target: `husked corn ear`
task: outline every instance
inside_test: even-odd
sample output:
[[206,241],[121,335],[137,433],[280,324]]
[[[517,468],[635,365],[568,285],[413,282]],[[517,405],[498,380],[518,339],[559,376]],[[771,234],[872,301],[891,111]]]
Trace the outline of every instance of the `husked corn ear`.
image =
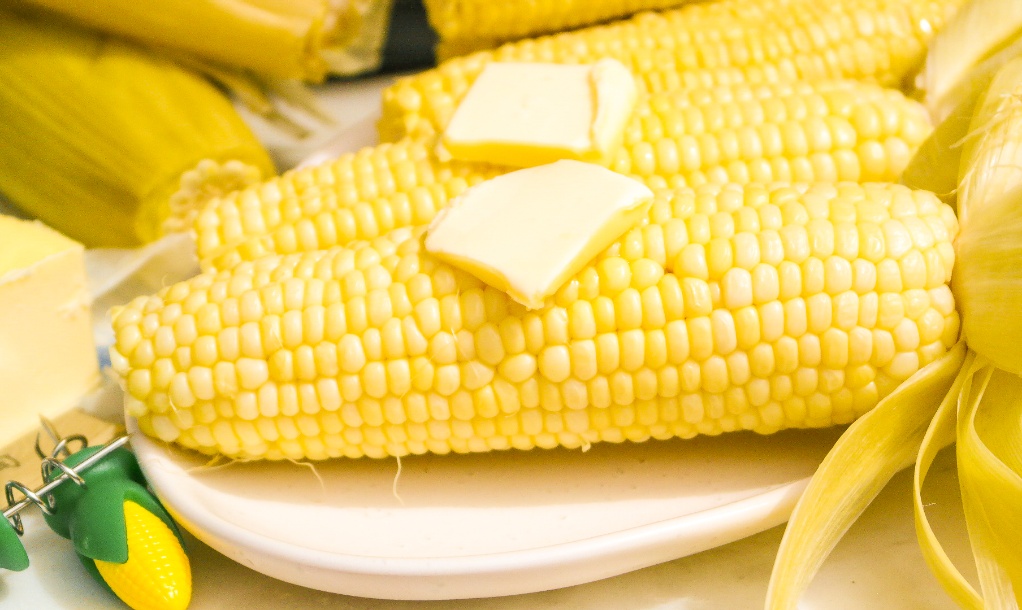
[[494,47],[504,42],[526,37],[557,32],[627,16],[642,11],[675,7],[693,0],[507,0],[496,2],[487,0],[424,0],[428,21],[439,37],[436,54],[440,60],[478,50]]
[[77,21],[88,27],[137,41],[148,46],[157,47],[270,77],[320,82],[330,73],[350,74],[378,68],[393,0],[353,0],[349,2],[334,2],[327,0],[234,0],[227,2],[216,0],[155,0],[144,2],[129,0],[20,0]]
[[868,410],[922,366],[944,353],[958,338],[959,318],[949,286],[958,224],[952,210],[931,194],[898,185],[844,183],[807,185],[711,185],[658,192],[646,221],[630,230],[557,291],[545,308],[529,312],[498,290],[429,256],[422,248],[422,229],[401,229],[378,238],[328,250],[260,259],[173,285],[113,312],[112,365],[125,387],[127,409],[147,434],[207,453],[243,458],[293,459],[468,452],[694,436],[736,430],[773,431],[847,423]]
[[400,79],[384,92],[382,116],[378,124],[381,140],[392,141],[407,135],[429,134],[443,127],[481,69],[488,61],[529,61],[567,63],[588,63],[607,57],[618,59],[635,73],[640,90],[652,92],[739,82],[772,82],[795,79],[812,80],[847,78],[875,81],[885,86],[899,86],[923,58],[926,42],[963,0],[767,0],[759,3],[742,0],[721,0],[701,3],[659,13],[643,13],[626,21],[507,44],[494,51],[484,51],[447,61],[433,69]]
[[255,183],[276,172],[267,153],[235,110],[230,99],[202,77],[132,45],[55,19],[15,12],[0,8],[0,163],[0,190],[16,207],[90,247],[135,246],[161,236],[166,220],[187,222],[208,195]]
[[[794,82],[765,85],[747,84],[665,92],[642,98],[625,130],[622,146],[604,160],[605,166],[656,187],[732,182],[738,183],[784,181],[895,181],[931,130],[924,108],[897,91],[853,80],[815,83]],[[284,254],[342,245],[353,239],[369,239],[398,227],[428,223],[439,209],[470,185],[514,168],[435,159],[430,142],[407,139],[346,155],[329,164],[294,172],[266,184],[222,197],[203,209],[196,224],[200,257],[210,265],[223,268],[270,253]]]

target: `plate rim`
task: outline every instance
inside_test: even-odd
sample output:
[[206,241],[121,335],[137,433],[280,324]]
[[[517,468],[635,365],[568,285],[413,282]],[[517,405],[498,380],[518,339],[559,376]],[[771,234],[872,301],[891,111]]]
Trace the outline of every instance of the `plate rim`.
[[[267,576],[322,591],[380,599],[403,600],[448,600],[526,594],[592,582],[701,552],[780,525],[789,517],[811,476],[775,485],[752,496],[675,517],[569,541],[521,549],[450,556],[369,556],[297,546],[229,521],[198,502],[177,503],[178,497],[166,490],[177,487],[167,478],[174,475],[150,464],[150,452],[157,451],[160,458],[170,460],[165,443],[141,434],[134,417],[125,420],[143,471],[173,517],[195,537],[218,552]],[[483,577],[501,575],[500,583]]]

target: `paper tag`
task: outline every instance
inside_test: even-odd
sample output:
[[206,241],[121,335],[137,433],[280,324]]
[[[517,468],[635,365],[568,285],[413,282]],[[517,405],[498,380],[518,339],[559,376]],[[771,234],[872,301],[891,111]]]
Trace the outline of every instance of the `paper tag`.
[[[32,432],[0,449],[0,481],[5,482],[15,480],[34,490],[42,486],[41,460],[35,451],[37,432]],[[124,433],[124,427],[98,418],[79,409],[74,409],[63,414],[52,421],[58,433],[63,436],[82,435],[87,438],[89,445],[101,445]],[[48,453],[56,445],[40,427],[40,447]],[[73,443],[68,447],[73,452],[81,448],[79,443]],[[0,500],[0,508],[5,507],[5,500]],[[20,493],[15,495],[20,500]]]

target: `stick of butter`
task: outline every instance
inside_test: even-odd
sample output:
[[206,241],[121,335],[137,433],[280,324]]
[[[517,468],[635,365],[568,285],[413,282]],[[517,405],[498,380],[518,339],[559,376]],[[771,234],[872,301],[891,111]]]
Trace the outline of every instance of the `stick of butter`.
[[535,166],[566,158],[596,162],[609,156],[609,152],[621,142],[625,126],[631,115],[637,99],[634,77],[622,63],[612,59],[603,59],[593,64],[573,65],[545,63],[493,62],[487,64],[456,109],[441,138],[439,156],[446,154],[457,159],[523,167]]
[[440,211],[428,228],[424,244],[426,250],[442,260],[471,273],[485,282],[508,293],[513,299],[531,309],[543,308],[545,299],[624,233],[645,217],[653,199],[653,192],[642,183],[594,164],[570,160],[562,160],[550,164],[511,172],[473,186]]
[[54,419],[74,407],[78,400],[99,383],[98,361],[93,340],[83,246],[40,223],[0,215],[0,448],[39,428],[39,414]]

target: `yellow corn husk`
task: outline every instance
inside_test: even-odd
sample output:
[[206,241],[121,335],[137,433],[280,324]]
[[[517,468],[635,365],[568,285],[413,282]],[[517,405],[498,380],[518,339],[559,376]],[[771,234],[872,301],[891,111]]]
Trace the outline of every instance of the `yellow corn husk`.
[[643,11],[673,8],[693,0],[560,0],[506,0],[499,2],[484,0],[424,0],[428,21],[438,35],[437,58],[443,60],[470,52],[495,47],[504,42],[537,35],[554,33],[624,17]]
[[750,430],[767,433],[785,428],[826,426],[854,421],[920,368],[941,357],[958,339],[959,319],[948,283],[955,255],[951,243],[958,229],[952,210],[931,194],[897,185],[844,183],[807,185],[711,185],[658,192],[645,222],[631,229],[558,290],[544,309],[528,311],[498,290],[429,256],[421,247],[421,229],[405,229],[345,247],[287,256],[270,256],[223,271],[210,271],[113,312],[114,344],[110,358],[126,389],[126,407],[146,433],[207,453],[268,459],[376,456],[562,446]]
[[[624,132],[623,144],[603,161],[606,166],[657,187],[729,182],[814,181],[895,181],[930,129],[923,107],[895,91],[852,80],[812,84],[796,82],[767,85],[739,85],[665,92],[641,99]],[[324,165],[287,173],[281,178],[218,198],[203,209],[195,223],[200,258],[208,265],[223,268],[270,253],[284,254],[342,245],[354,239],[370,239],[396,228],[428,223],[440,208],[471,185],[514,168],[459,161],[441,162],[435,157],[432,142],[407,139],[346,155]]]
[[959,182],[959,168],[961,164],[962,147],[969,135],[969,127],[975,107],[982,89],[974,96],[964,101],[942,121],[935,125],[934,129],[919,147],[906,167],[901,177],[901,183],[916,189],[928,190],[935,193],[948,203],[956,201]]
[[[922,146],[905,171],[903,182],[911,187],[932,190],[950,201],[958,195],[959,167],[963,166],[962,151],[966,142],[979,136],[980,132],[970,130],[973,114],[982,95],[996,74],[1005,64],[1022,55],[1022,11],[1017,3],[998,0],[970,0],[931,41],[923,69],[918,76],[916,86],[936,126],[934,133]],[[975,32],[984,32],[984,36],[977,36]]]
[[71,18],[89,27],[128,38],[143,44],[170,49],[229,66],[249,70],[264,76],[320,82],[329,74],[352,74],[376,69],[379,65],[392,0],[356,0],[340,3],[323,0],[167,0],[140,2],[128,0],[18,0]]
[[384,92],[382,116],[378,124],[381,141],[395,141],[409,134],[417,136],[435,132],[442,127],[487,61],[538,61],[564,63],[588,63],[607,57],[618,59],[632,70],[641,91],[653,92],[740,82],[760,83],[794,79],[815,80],[846,78],[875,81],[884,86],[899,87],[911,76],[924,57],[926,43],[964,0],[840,0],[828,3],[811,0],[768,0],[761,2],[722,0],[691,5],[658,13],[647,13],[607,25],[510,43],[492,51],[485,51],[449,60],[434,69],[399,79]]
[[981,609],[982,604],[977,593],[961,574],[946,568],[953,565],[941,546],[927,520],[922,497],[922,487],[930,467],[939,450],[955,442],[955,423],[960,398],[969,395],[972,375],[977,370],[976,353],[969,351],[949,391],[940,404],[922,440],[916,460],[913,481],[913,506],[917,535],[924,558],[946,592],[963,608]]
[[[204,79],[169,62],[147,54],[129,44],[38,15],[24,15],[4,10],[0,14],[4,42],[0,50],[0,191],[17,207],[88,246],[132,246],[158,237],[171,213],[171,199],[184,224],[206,197],[250,184],[275,172],[268,155],[224,95]],[[192,173],[181,191],[181,176],[204,161],[198,175]]]
[[[962,336],[968,352],[940,365],[937,370],[908,379],[904,391],[925,393],[925,400],[902,400],[877,409],[848,429],[813,479],[790,522],[774,567],[767,609],[792,610],[828,551],[908,454],[915,453],[914,506],[917,534],[924,556],[942,586],[961,607],[973,609],[1011,609],[1022,603],[1022,544],[1016,525],[1022,500],[1022,362],[1017,347],[1022,337],[1016,321],[1022,300],[1022,173],[1018,168],[1019,149],[1014,138],[1022,118],[1018,99],[1022,89],[1022,58],[1007,62],[994,73],[988,89],[981,93],[960,157],[962,182],[957,196],[962,229],[956,242],[957,260],[953,278],[955,299],[962,316]],[[964,512],[980,584],[978,592],[950,561],[928,522],[921,494],[928,470],[939,448],[955,441]],[[891,450],[865,453],[880,442]],[[899,431],[902,422],[913,422],[911,431]],[[922,437],[918,423],[931,422]],[[886,437],[876,440],[877,430],[887,430]],[[849,478],[852,467],[862,474]]]
[[190,562],[176,535],[161,519],[130,499],[124,502],[128,555],[127,561],[121,564],[99,560],[95,560],[96,569],[113,592],[133,610],[185,610],[190,604],[192,591]]
[[959,456],[959,472],[964,506],[974,556],[976,561],[985,608],[1013,608],[1022,603],[1022,550],[1015,525],[1018,518],[1018,508],[1022,503],[1022,462],[1019,458],[1022,439],[1018,424],[1022,419],[1022,378],[991,366],[976,372],[962,399],[963,410],[959,411],[956,434]]
[[[799,502],[788,525],[775,565],[765,607],[769,610],[796,610],[798,599],[833,546],[895,472],[915,460],[913,500],[917,534],[924,557],[948,594],[963,608],[972,610],[1017,608],[1022,596],[1022,554],[1015,526],[1022,495],[1022,436],[1017,422],[1022,421],[1022,377],[994,367],[963,344],[909,380],[879,406],[850,427],[828,455]],[[925,479],[937,451],[951,442],[957,442],[958,473],[968,529],[981,587],[981,594],[963,577],[945,553],[928,522],[921,494]]]
[[975,108],[970,126],[970,135],[963,140],[959,189],[958,217],[966,223],[974,208],[1002,201],[1007,193],[1022,183],[1022,148],[1016,138],[1022,126],[1022,56],[1005,64],[995,75]]
[[1022,121],[1022,58],[1009,63],[998,72],[974,116],[971,129],[977,135],[968,141],[962,156],[962,177],[958,205],[963,226],[975,226],[975,230],[964,232],[957,245],[962,255],[961,269],[956,284],[963,312],[968,314],[966,333],[971,347],[997,366],[1017,374],[1022,373],[1022,359],[1017,348],[1022,335],[1003,322],[1016,316],[1022,303],[1022,281],[1017,272],[1022,250],[1022,242],[1018,237],[1022,228],[1022,216],[1018,211],[1022,195],[1022,151],[1016,140]]
[[[1014,137],[1022,126],[1022,57],[1007,61],[994,73],[986,91],[982,93],[962,149],[958,205],[963,228],[957,244],[959,266],[955,274],[955,292],[964,319],[963,334],[975,356],[974,362],[960,372],[961,390],[949,396],[949,402],[934,419],[917,463],[915,493],[916,523],[925,557],[949,594],[966,608],[1017,608],[1022,601],[1022,542],[1014,525],[1022,499],[1022,381],[1022,360],[1016,347],[1022,336],[1015,321],[1022,301],[1022,279],[1018,271],[1022,262],[1022,172],[1019,165],[1022,152]],[[928,467],[938,446],[955,439],[963,504],[980,586],[978,593],[945,555],[927,521],[920,495]]]
[[828,454],[804,492],[789,521],[776,558],[764,606],[768,610],[797,610],[799,598],[827,556],[851,525],[885,486],[892,476],[912,463],[927,431],[927,426],[938,407],[961,386],[955,379],[965,358],[965,344],[960,344],[909,379],[868,413],[850,426]]
[[[981,78],[996,69],[1007,60],[1002,58],[995,66],[986,61],[1012,45],[1022,34],[1022,4],[1014,0],[968,0],[931,42],[923,68],[918,77],[917,87],[925,93],[925,102],[936,122],[941,122],[958,106],[985,88],[990,77]],[[1015,44],[1009,55],[1016,56],[1022,52]],[[989,67],[977,72],[976,67],[985,64]]]

